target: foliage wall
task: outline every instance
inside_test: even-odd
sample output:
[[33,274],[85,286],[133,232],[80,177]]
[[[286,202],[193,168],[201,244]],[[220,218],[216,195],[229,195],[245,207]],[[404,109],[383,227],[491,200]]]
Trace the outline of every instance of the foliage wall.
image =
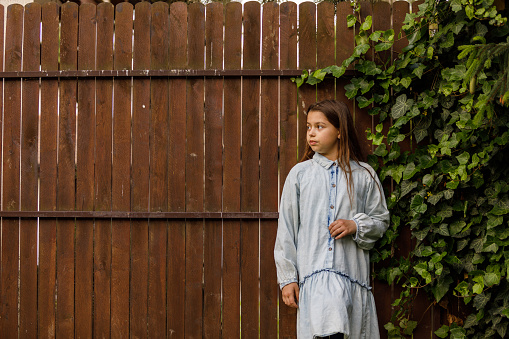
[[[492,0],[428,0],[419,6],[420,12],[407,15],[403,28],[410,43],[393,63],[381,64],[367,57],[373,49],[378,52],[390,49],[397,37],[392,30],[372,32],[370,16],[362,20],[358,14],[349,17],[348,24],[357,28],[355,53],[341,65],[333,65],[295,79],[298,85],[315,84],[328,76],[342,77],[348,66],[355,62],[356,74],[345,88],[348,97],[377,117],[379,123],[374,131],[368,130],[367,135],[376,148],[369,161],[385,182],[392,181],[394,188],[387,198],[392,217],[391,225],[377,251],[372,254],[374,262],[384,262],[378,266],[377,277],[402,287],[401,296],[394,302],[395,310],[391,322],[385,325],[390,337],[410,336],[420,319],[412,319],[411,302],[417,293],[427,293],[431,303],[446,305],[453,300],[462,304],[469,314],[463,318],[457,317],[434,333],[441,338],[493,338],[506,336],[509,322],[509,285],[507,279],[509,267],[509,112],[507,105],[509,101],[509,30],[506,11],[498,12]],[[395,242],[405,228],[411,229],[414,247],[408,256],[396,256]],[[358,13],[360,5],[352,3]]]

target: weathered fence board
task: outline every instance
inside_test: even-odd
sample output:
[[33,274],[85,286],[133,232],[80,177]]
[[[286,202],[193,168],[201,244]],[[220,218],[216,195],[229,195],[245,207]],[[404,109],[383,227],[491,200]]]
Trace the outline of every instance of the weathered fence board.
[[[296,87],[289,78],[300,71],[342,63],[354,50],[354,28],[347,28],[346,17],[354,11],[349,3],[338,3],[335,13],[332,3],[244,3],[212,4],[158,3],[78,5],[72,3],[54,4],[0,7],[0,34],[3,38],[3,10],[7,11],[6,35],[0,42],[0,72],[5,78],[0,84],[3,136],[0,140],[2,176],[0,302],[0,332],[4,337],[206,338],[295,338],[296,312],[283,304],[276,280],[273,250],[277,227],[278,196],[288,172],[304,152],[306,128],[305,108],[318,99],[337,98],[347,102],[361,136],[377,122],[345,97],[345,79],[327,79],[317,86]],[[394,28],[398,37],[406,12],[416,9],[401,1],[394,3],[363,4],[361,16],[373,15],[374,29]],[[440,324],[440,312],[420,297],[411,311],[422,320],[414,337],[427,338]],[[372,281],[381,326],[390,320],[391,303],[400,293],[396,287]],[[392,62],[408,40],[402,36],[391,51],[369,55],[376,63]],[[373,145],[362,137],[364,150],[370,152]],[[398,249],[402,255],[410,249],[404,242]]]
[[[150,79],[140,79],[133,83],[132,143],[132,175],[131,210],[140,212],[149,210],[149,161],[150,157],[149,146],[150,111]],[[137,239],[131,242],[131,272],[130,295],[130,332],[132,337],[147,338],[148,285],[148,220],[132,220],[131,239]],[[135,6],[133,64],[133,69],[149,69],[151,52],[150,39],[151,5],[147,2],[140,2]]]
[[[41,109],[40,114],[41,118],[40,137],[40,168],[39,172],[40,190],[45,193],[39,197],[40,210],[56,211],[57,182],[58,102],[58,79],[41,82]],[[40,338],[52,338],[56,336],[55,329],[56,312],[55,305],[56,281],[56,220],[52,219],[39,220],[39,275],[47,278],[38,280],[38,333]],[[54,3],[46,3],[42,8],[41,70],[58,70],[59,7]]]
[[[223,136],[224,148],[223,195],[223,210],[227,212],[239,212],[241,200],[240,196],[241,186],[241,78],[225,78],[223,86],[224,90],[224,131]],[[223,311],[223,321],[222,334],[224,338],[236,338],[240,336],[240,266],[241,262],[240,251],[241,237],[239,220],[223,220],[223,254],[222,269],[223,284],[222,289]],[[226,5],[225,18],[225,33],[224,52],[224,69],[241,69],[241,43],[242,16],[242,5],[238,3],[230,3]]]

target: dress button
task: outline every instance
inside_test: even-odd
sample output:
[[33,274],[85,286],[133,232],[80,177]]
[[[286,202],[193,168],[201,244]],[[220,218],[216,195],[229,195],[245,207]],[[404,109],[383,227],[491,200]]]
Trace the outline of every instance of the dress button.
[[332,187],[336,187],[336,185],[334,184],[332,184]]
[[330,208],[333,209],[335,207],[332,205],[330,205]]
[[332,247],[328,247],[330,248],[327,250],[332,251]]

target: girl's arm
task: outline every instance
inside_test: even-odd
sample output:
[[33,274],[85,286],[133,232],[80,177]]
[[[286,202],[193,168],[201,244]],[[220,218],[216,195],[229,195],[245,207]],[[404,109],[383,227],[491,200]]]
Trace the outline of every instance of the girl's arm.
[[290,171],[285,183],[281,197],[279,216],[278,228],[274,251],[274,257],[276,265],[278,281],[281,289],[285,286],[294,282],[298,282],[297,261],[297,240],[299,220],[299,208],[298,204],[299,198],[299,188],[297,179],[294,171]]
[[375,242],[383,236],[389,225],[389,213],[386,204],[382,186],[376,174],[373,172],[374,180],[370,180],[366,194],[365,209],[363,213],[357,213],[353,218],[357,226],[357,231],[354,236],[354,240],[361,249],[368,250],[374,247]]

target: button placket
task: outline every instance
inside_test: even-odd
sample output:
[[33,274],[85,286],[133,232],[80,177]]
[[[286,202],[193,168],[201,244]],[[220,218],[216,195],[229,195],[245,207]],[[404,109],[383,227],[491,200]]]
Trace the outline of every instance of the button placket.
[[[338,173],[336,164],[334,163],[330,168],[330,179],[329,200],[328,219],[328,223],[327,227],[334,221],[335,217],[336,206],[335,205],[337,185],[336,186],[337,177]],[[330,234],[329,235],[328,240],[328,244],[327,249],[328,253],[326,261],[326,265],[328,268],[332,268],[333,259],[334,253],[334,240]]]

